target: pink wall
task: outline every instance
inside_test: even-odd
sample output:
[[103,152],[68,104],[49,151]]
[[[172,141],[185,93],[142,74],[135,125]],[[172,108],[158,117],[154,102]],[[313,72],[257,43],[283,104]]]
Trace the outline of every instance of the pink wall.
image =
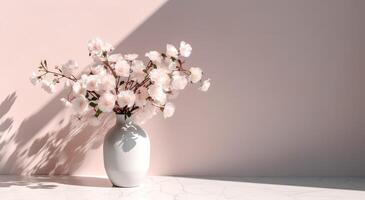
[[143,53],[150,48],[163,49],[166,42],[178,43],[182,39],[193,44],[193,55],[189,62],[204,69],[213,82],[210,93],[201,93],[193,89],[186,90],[176,101],[177,108],[175,117],[167,120],[156,118],[145,126],[152,139],[152,153],[151,174],[232,176],[331,175],[365,175],[365,88],[365,48],[364,1],[358,0],[294,0],[195,1],[191,0],[162,2],[164,1],[106,1],[83,4],[72,1],[63,1],[56,4],[38,1],[8,2],[0,10],[0,29],[2,37],[0,53],[2,60],[0,87],[0,133],[0,173],[70,173],[84,175],[104,175],[101,146],[102,134],[108,125],[94,129],[69,122],[56,96],[51,97],[29,84],[27,77],[40,58],[47,58],[54,63],[60,63],[69,58],[74,58],[84,65],[88,64],[85,45],[88,38],[98,35],[115,44],[117,51]]
[[104,38],[116,45],[127,36],[164,3],[165,0],[148,1],[144,0],[113,0],[99,1],[95,0],[85,1],[66,0],[60,1],[36,0],[30,1],[24,0],[4,1],[0,7],[0,31],[1,39],[0,58],[2,62],[0,80],[0,173],[74,173],[78,172],[92,174],[103,174],[100,140],[92,135],[89,128],[76,129],[68,123],[68,118],[59,123],[65,117],[57,95],[51,96],[30,84],[29,79],[30,73],[35,70],[40,60],[46,58],[53,64],[61,64],[71,58],[77,60],[81,66],[87,66],[90,62],[87,51],[87,41],[91,38],[97,36]]

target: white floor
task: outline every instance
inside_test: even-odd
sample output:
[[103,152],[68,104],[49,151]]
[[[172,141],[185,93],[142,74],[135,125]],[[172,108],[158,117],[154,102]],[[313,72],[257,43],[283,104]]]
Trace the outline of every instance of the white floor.
[[47,200],[113,200],[117,199],[128,200],[365,200],[365,178],[255,178],[215,178],[207,179],[175,177],[148,177],[140,187],[134,188],[113,188],[107,179],[90,177],[30,177],[8,176],[0,176],[0,200],[24,200],[28,199]]

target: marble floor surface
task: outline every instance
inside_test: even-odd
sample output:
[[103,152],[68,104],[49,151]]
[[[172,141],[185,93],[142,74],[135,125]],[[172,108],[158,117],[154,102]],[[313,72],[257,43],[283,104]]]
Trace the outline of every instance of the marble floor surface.
[[120,199],[123,200],[365,200],[365,178],[293,178],[224,178],[205,178],[183,177],[175,177],[153,176],[147,177],[141,186],[134,188],[114,188],[106,178],[88,177],[78,177],[68,176],[50,177],[42,176],[36,177],[14,176],[4,175],[0,177],[0,200],[24,200],[28,199],[41,200],[112,200]]

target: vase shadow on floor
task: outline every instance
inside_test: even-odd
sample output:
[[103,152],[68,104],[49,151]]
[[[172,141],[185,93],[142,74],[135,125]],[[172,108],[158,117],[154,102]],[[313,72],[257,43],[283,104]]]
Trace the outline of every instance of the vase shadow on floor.
[[0,188],[5,187],[18,186],[25,187],[31,189],[54,189],[62,185],[70,185],[84,187],[102,187],[111,188],[112,186],[109,180],[105,178],[89,177],[67,176],[2,176],[0,179]]

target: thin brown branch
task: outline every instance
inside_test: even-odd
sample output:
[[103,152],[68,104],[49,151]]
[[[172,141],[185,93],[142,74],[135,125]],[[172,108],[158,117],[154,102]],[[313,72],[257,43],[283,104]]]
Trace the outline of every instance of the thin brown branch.
[[128,76],[128,78],[125,84],[125,90],[127,90],[128,84],[129,86],[130,76]]
[[115,90],[117,95],[119,93],[118,89],[119,91],[118,87],[119,89],[119,84],[120,78],[119,75],[116,79],[116,83]]
[[110,65],[108,61],[106,61],[102,63],[104,63],[104,65],[108,68],[106,69],[110,69],[109,70],[115,78],[117,78],[117,74],[116,73]]
[[49,69],[43,68],[45,69],[45,73],[48,74],[48,73],[59,76],[62,78],[65,78],[73,81],[76,82],[77,80],[74,76],[70,77],[64,75],[60,73],[48,70]]

